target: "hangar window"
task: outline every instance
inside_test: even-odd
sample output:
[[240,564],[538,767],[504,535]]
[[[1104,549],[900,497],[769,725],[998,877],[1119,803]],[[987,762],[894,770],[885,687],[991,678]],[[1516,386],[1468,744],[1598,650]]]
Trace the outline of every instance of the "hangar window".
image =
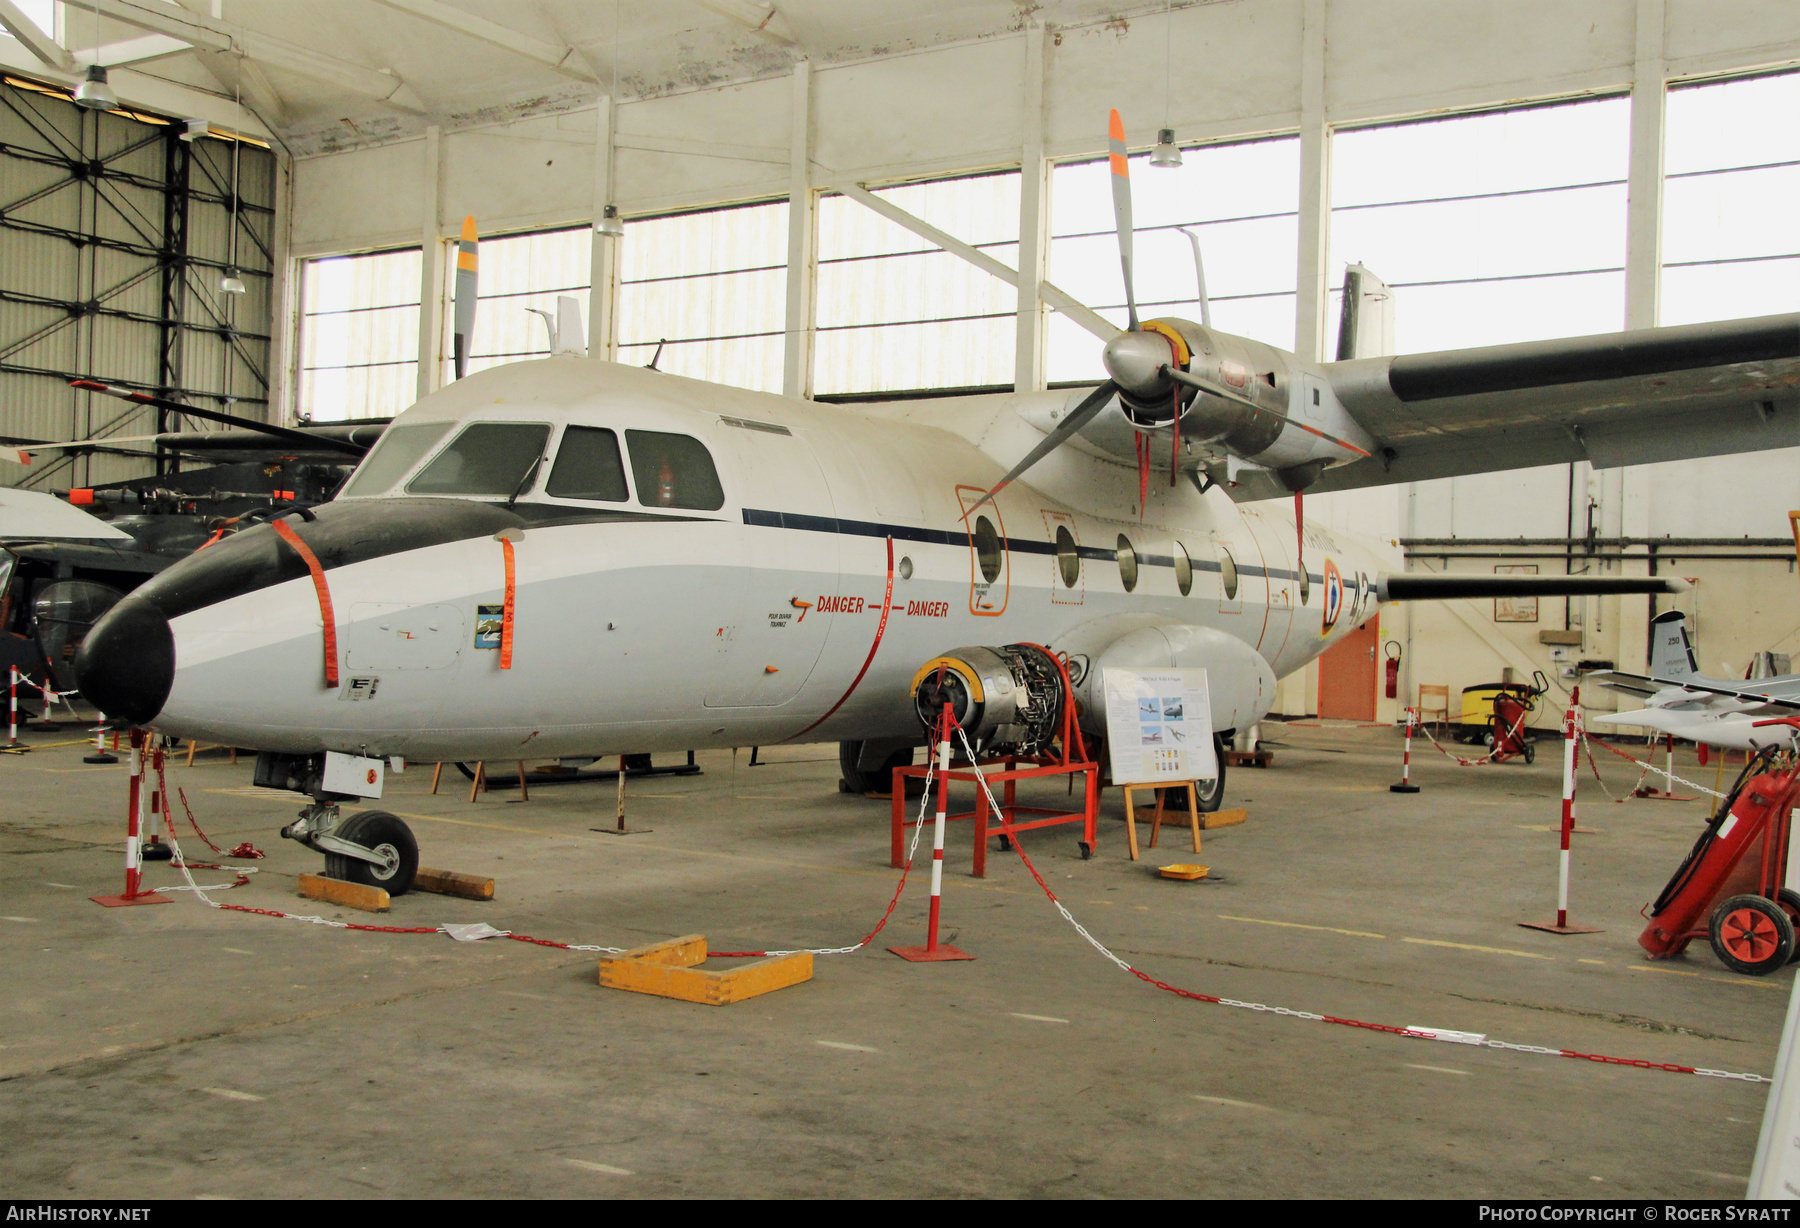
[[[1199,235],[1214,323],[1219,329],[1291,350],[1294,344],[1296,247],[1298,234],[1299,140],[1284,137],[1184,149],[1181,168],[1148,169],[1148,152],[1131,158],[1136,289],[1141,316],[1172,315],[1199,321],[1194,264],[1184,226]],[[1058,164],[1052,172],[1049,280],[1123,328],[1126,322],[1107,159]],[[1099,342],[1061,313],[1052,313],[1048,320],[1047,373],[1051,382],[1106,378]]]
[[1662,252],[1664,257],[1660,324],[1676,324],[1789,312],[1800,309],[1800,73],[1791,72],[1672,88],[1667,97]]
[[624,239],[619,240],[616,327],[618,362],[648,365],[661,341],[667,343],[656,365],[662,371],[755,390],[780,392],[783,384],[788,210],[786,200],[627,220]]
[[549,441],[550,426],[539,423],[479,422],[466,427],[449,446],[437,455],[406,488],[414,495],[489,496],[508,499],[528,485]]
[[416,400],[419,316],[420,250],[408,249],[305,261],[302,269],[299,350],[298,412],[316,423],[396,415]]
[[1331,251],[1363,263],[1396,290],[1395,348],[1409,353],[1613,331],[1623,327],[1630,99],[1617,97],[1537,106],[1338,131],[1331,137]]
[[1190,557],[1181,542],[1177,541],[1173,543],[1174,568],[1179,592],[1185,597],[1191,592],[1193,577]]
[[1239,586],[1239,575],[1235,560],[1229,549],[1221,546],[1219,552],[1219,559],[1223,596],[1226,601],[1236,600]]
[[1076,541],[1069,529],[1065,526],[1058,525],[1055,541],[1057,564],[1061,580],[1065,587],[1073,588],[1080,578],[1081,563]]
[[[1017,293],[1013,287],[845,196],[827,195],[819,201],[814,388],[821,395],[1013,385]],[[1014,171],[879,188],[872,194],[1016,268],[1020,174]]]
[[626,435],[639,502],[647,506],[701,510],[717,510],[723,506],[724,498],[713,460],[703,444],[690,436],[660,432],[627,430]]
[[1134,547],[1128,538],[1121,534],[1117,540],[1117,558],[1120,574],[1121,582],[1125,591],[1130,592],[1134,590],[1138,580],[1139,559]]
[[984,581],[991,584],[997,580],[1001,572],[1002,556],[1002,544],[993,524],[987,517],[978,515],[972,536],[978,565]]
[[[470,373],[506,363],[549,356],[548,332],[542,319],[527,309],[534,308],[556,314],[556,299],[566,294],[587,305],[590,280],[591,226],[480,239],[477,308],[467,367]],[[456,245],[447,244],[446,253],[449,263],[445,283],[447,293],[454,294]],[[454,379],[453,346],[445,343],[442,383]],[[454,318],[447,303],[446,328]]]
[[399,425],[388,428],[362,463],[343,492],[343,497],[379,495],[388,491],[428,453],[450,429],[452,421]]
[[610,429],[571,426],[564,431],[545,491],[552,497],[579,500],[621,502],[629,498],[616,433]]

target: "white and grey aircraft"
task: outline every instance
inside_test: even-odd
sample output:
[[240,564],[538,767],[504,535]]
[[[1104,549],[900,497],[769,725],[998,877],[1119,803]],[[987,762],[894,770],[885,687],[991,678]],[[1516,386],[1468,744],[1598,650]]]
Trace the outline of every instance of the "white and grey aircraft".
[[[1320,363],[1186,320],[1137,320],[1122,332],[1091,315],[1112,378],[1098,388],[839,406],[729,388],[567,353],[479,372],[423,399],[397,418],[332,503],[222,540],[144,584],[91,631],[77,659],[83,693],[105,712],[164,733],[260,750],[257,782],[312,794],[315,804],[283,833],[327,854],[330,871],[404,891],[417,855],[403,822],[376,810],[339,821],[338,802],[378,794],[381,761],[511,760],[837,740],[851,772],[872,772],[924,740],[913,702],[923,664],[947,655],[965,664],[964,716],[1004,729],[1049,728],[1037,644],[1069,660],[1083,723],[1100,728],[1099,678],[1106,667],[1205,667],[1215,731],[1247,731],[1272,708],[1276,679],[1303,667],[1388,600],[1679,590],[1670,578],[1406,575],[1391,548],[1299,525],[1268,497],[1580,459],[1607,465],[1800,443],[1800,315],[1423,355]],[[1123,139],[1114,124],[1115,196],[1128,297],[1131,234]]]
[[1747,680],[1711,678],[1700,673],[1681,611],[1666,611],[1652,621],[1650,675],[1606,671],[1587,676],[1591,682],[1644,699],[1645,708],[1612,714],[1590,714],[1586,719],[1591,726],[1605,724],[1651,729],[1700,744],[1753,751],[1772,745],[1794,746],[1798,730],[1786,725],[1758,726],[1757,722],[1800,712],[1800,674]]

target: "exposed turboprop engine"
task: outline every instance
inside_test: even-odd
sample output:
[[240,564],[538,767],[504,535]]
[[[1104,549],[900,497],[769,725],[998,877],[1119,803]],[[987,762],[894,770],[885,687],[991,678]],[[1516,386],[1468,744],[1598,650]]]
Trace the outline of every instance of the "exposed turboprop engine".
[[1062,670],[1057,661],[1037,645],[1015,644],[1001,647],[970,646],[954,649],[927,662],[912,679],[914,709],[927,733],[935,729],[946,701],[979,755],[1004,752],[1028,755],[1046,750],[1059,731],[1065,698]]

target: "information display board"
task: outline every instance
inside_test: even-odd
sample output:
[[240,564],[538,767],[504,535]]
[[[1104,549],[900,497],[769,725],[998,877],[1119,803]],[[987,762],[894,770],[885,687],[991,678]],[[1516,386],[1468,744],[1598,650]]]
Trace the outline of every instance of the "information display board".
[[1106,723],[1112,779],[1115,784],[1150,785],[1216,779],[1219,771],[1211,723],[1207,671],[1201,669],[1137,670],[1105,668],[1102,681],[1106,707]]

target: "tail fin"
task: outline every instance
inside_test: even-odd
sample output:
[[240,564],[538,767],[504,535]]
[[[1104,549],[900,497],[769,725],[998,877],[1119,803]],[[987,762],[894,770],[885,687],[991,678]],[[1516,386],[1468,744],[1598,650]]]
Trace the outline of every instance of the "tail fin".
[[1659,680],[1679,681],[1698,675],[1697,663],[1685,628],[1685,615],[1680,611],[1668,611],[1654,618],[1651,627],[1651,646],[1650,675]]

